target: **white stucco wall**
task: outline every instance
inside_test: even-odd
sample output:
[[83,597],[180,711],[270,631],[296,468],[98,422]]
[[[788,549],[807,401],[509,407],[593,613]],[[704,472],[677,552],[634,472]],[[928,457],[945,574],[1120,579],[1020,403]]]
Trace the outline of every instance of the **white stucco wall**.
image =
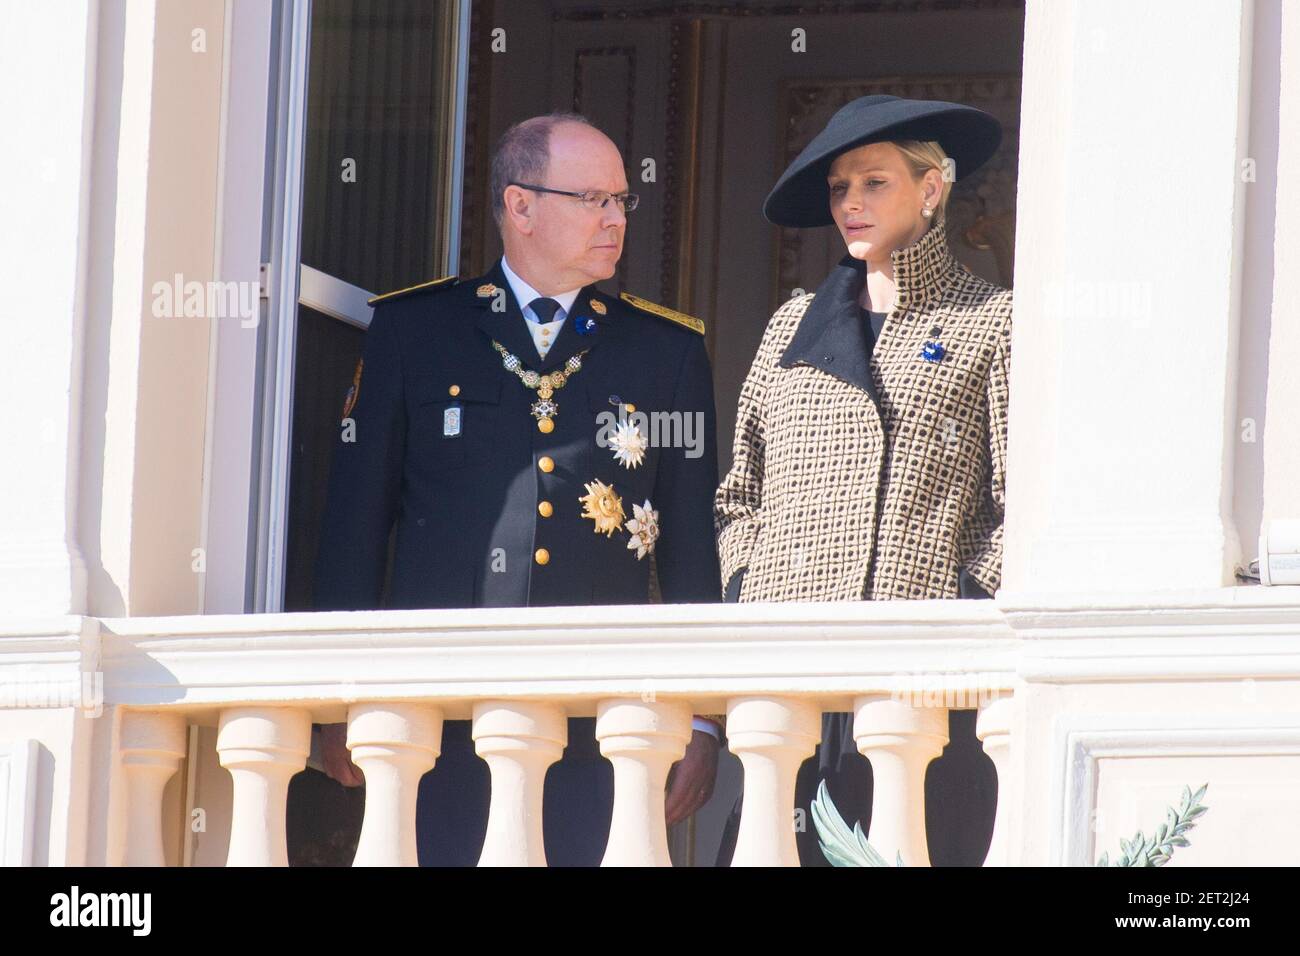
[[[1251,16],[1280,21],[1277,169],[1289,169],[1300,151],[1300,16],[1294,7],[1216,0],[1191,17],[1173,0],[1136,5],[1115,0],[1029,0],[1027,22],[1005,599],[1045,592],[1078,593],[1081,613],[1114,597],[1140,605],[1171,589],[1228,585],[1253,515],[1280,516],[1300,512],[1300,454],[1291,436],[1300,378],[1290,373],[1300,355],[1300,273],[1282,267],[1300,252],[1299,186],[1277,176],[1271,275],[1247,254],[1266,244],[1267,191],[1248,188],[1237,172],[1274,101],[1268,72],[1252,54],[1270,35]],[[0,33],[0,115],[42,150],[7,148],[17,172],[0,183],[4,221],[41,223],[39,233],[9,229],[0,239],[0,263],[7,272],[5,382],[24,413],[5,417],[3,442],[22,451],[22,467],[0,469],[0,668],[8,679],[35,662],[65,675],[98,669],[95,619],[195,613],[203,606],[192,550],[203,545],[205,451],[210,414],[211,322],[204,318],[153,318],[151,288],[161,278],[211,278],[218,260],[225,5],[218,0],[185,4],[15,5]],[[1225,862],[1244,818],[1276,818],[1294,847],[1276,795],[1297,782],[1297,761],[1288,748],[1300,675],[1282,652],[1267,660],[1237,655],[1234,671],[1172,674],[1153,668],[1144,679],[1031,680],[1015,730],[1021,781],[1033,782],[1017,798],[1021,863],[1061,860],[1070,808],[1032,797],[1043,782],[1064,789],[1061,733],[1101,716],[1154,742],[1134,757],[1099,756],[1096,778],[1106,841],[1144,819],[1166,786],[1212,781],[1202,858]],[[35,739],[39,749],[34,860],[43,864],[111,859],[112,724],[71,707],[0,708],[0,743]],[[1242,463],[1240,410],[1258,402],[1264,311],[1270,316],[1263,463]],[[1291,611],[1268,623],[1270,640],[1293,640],[1300,628]],[[1134,163],[1134,157],[1166,157],[1191,128],[1201,138],[1163,164]],[[1187,750],[1169,746],[1188,730],[1200,734]],[[1159,43],[1173,20],[1180,24],[1178,44]],[[1250,844],[1248,862],[1263,862],[1268,847]],[[193,30],[205,30],[206,52],[193,51]],[[1063,632],[1040,640],[1067,643],[1080,635]],[[1246,494],[1262,472],[1261,499]]]

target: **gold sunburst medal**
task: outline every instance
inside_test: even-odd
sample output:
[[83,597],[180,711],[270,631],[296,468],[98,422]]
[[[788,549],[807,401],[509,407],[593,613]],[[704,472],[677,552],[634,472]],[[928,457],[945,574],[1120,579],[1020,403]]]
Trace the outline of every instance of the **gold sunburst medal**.
[[594,533],[604,533],[608,538],[615,531],[621,530],[625,516],[621,499],[615,492],[613,486],[605,484],[598,479],[585,484],[588,494],[578,498],[584,509],[582,517],[592,519],[595,524]]

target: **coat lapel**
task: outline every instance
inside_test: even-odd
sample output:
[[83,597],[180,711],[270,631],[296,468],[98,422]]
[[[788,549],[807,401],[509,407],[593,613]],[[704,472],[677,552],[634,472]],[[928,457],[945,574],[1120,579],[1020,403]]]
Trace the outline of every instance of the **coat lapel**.
[[[625,321],[618,319],[622,309],[616,308],[616,301],[600,293],[596,286],[590,285],[581,290],[564,322],[558,335],[538,369],[545,373],[562,367],[570,357],[585,350],[589,352],[612,339],[619,338],[624,329]],[[596,327],[584,335],[578,331],[578,324],[588,318],[594,320]],[[590,304],[596,300],[605,310],[603,314]]]
[[[474,298],[479,309],[475,325],[490,339],[497,341],[519,358],[526,368],[540,372],[550,372],[562,367],[571,356],[583,351],[591,351],[603,342],[619,338],[626,323],[617,319],[622,304],[599,292],[595,285],[583,287],[545,359],[540,357],[523,315],[521,304],[517,301],[498,260],[489,274],[473,281],[475,290],[489,283],[504,292],[506,307],[504,312],[495,312],[491,307],[495,294]],[[597,328],[586,334],[578,333],[578,321],[589,317],[595,321]],[[605,308],[604,315],[591,306],[593,301],[599,301]]]
[[817,290],[779,364],[786,369],[801,363],[817,368],[866,392],[879,412],[880,400],[870,368],[871,346],[858,301],[865,274],[865,263],[846,255]]
[[498,299],[495,293],[480,297],[476,295],[475,300],[480,309],[475,323],[489,338],[498,342],[517,357],[526,367],[537,370],[541,364],[541,359],[526,324],[521,305],[517,302],[498,260],[493,269],[485,276],[475,282],[476,290],[487,284],[491,284],[504,292],[506,308],[500,312],[493,310],[492,303]]

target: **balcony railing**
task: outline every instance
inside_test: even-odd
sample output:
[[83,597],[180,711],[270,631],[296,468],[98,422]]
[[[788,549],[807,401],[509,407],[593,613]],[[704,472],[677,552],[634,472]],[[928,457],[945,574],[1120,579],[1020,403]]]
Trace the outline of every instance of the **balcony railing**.
[[129,866],[163,864],[163,789],[183,763],[190,725],[217,726],[216,752],[233,779],[228,865],[286,865],[286,797],[291,777],[306,766],[312,722],[348,721],[347,746],[366,779],[365,812],[355,865],[414,865],[416,797],[419,780],[438,760],[443,720],[470,718],[477,752],[490,766],[492,798],[480,865],[543,865],[542,802],[544,775],[566,746],[567,716],[593,716],[601,753],[613,763],[615,796],[604,865],[668,865],[663,795],[668,769],[685,752],[693,713],[727,713],[727,743],[744,767],[743,810],[733,865],[797,865],[793,812],[796,772],[820,739],[822,711],[853,711],[856,743],[874,767],[871,843],[890,860],[927,863],[924,792],[925,769],[946,745],[948,708],[979,709],[977,732],[1003,783],[988,865],[1006,860],[1005,794],[1019,641],[991,601],[818,605],[697,605],[220,616],[105,620],[101,636],[106,713],[117,713],[106,858]]
[[[438,760],[444,720],[471,720],[476,748],[491,770],[492,798],[482,864],[543,863],[541,795],[545,772],[564,750],[569,717],[593,717],[600,750],[614,764],[615,804],[604,860],[608,864],[666,864],[663,782],[690,737],[690,714],[726,713],[728,745],[743,765],[743,812],[733,864],[795,864],[795,772],[818,743],[821,713],[851,711],[857,748],[873,763],[870,843],[889,860],[925,865],[925,769],[946,743],[947,710],[978,710],[976,732],[998,775],[995,827],[984,864],[1088,864],[1142,827],[1153,828],[1184,785],[1210,782],[1211,818],[1178,860],[1201,864],[1295,861],[1291,794],[1300,739],[1300,599],[1295,588],[1241,588],[1115,594],[1001,597],[997,600],[558,608],[0,621],[0,759],[9,760],[7,859],[115,865],[193,861],[253,865],[286,864],[286,799],[290,780],[308,760],[311,723],[348,722],[348,742],[367,783],[357,864],[415,863],[416,784]],[[202,797],[207,831],[177,848],[178,768],[187,768],[185,795]],[[68,689],[91,692],[97,720],[67,719],[77,708],[61,698]]]

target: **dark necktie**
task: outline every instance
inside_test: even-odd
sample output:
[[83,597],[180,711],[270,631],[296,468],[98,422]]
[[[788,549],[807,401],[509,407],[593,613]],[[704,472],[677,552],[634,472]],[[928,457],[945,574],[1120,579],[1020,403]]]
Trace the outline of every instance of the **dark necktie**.
[[554,320],[556,314],[560,308],[560,304],[552,298],[539,297],[531,302],[530,306],[531,310],[537,317],[537,321],[542,324],[548,323]]

